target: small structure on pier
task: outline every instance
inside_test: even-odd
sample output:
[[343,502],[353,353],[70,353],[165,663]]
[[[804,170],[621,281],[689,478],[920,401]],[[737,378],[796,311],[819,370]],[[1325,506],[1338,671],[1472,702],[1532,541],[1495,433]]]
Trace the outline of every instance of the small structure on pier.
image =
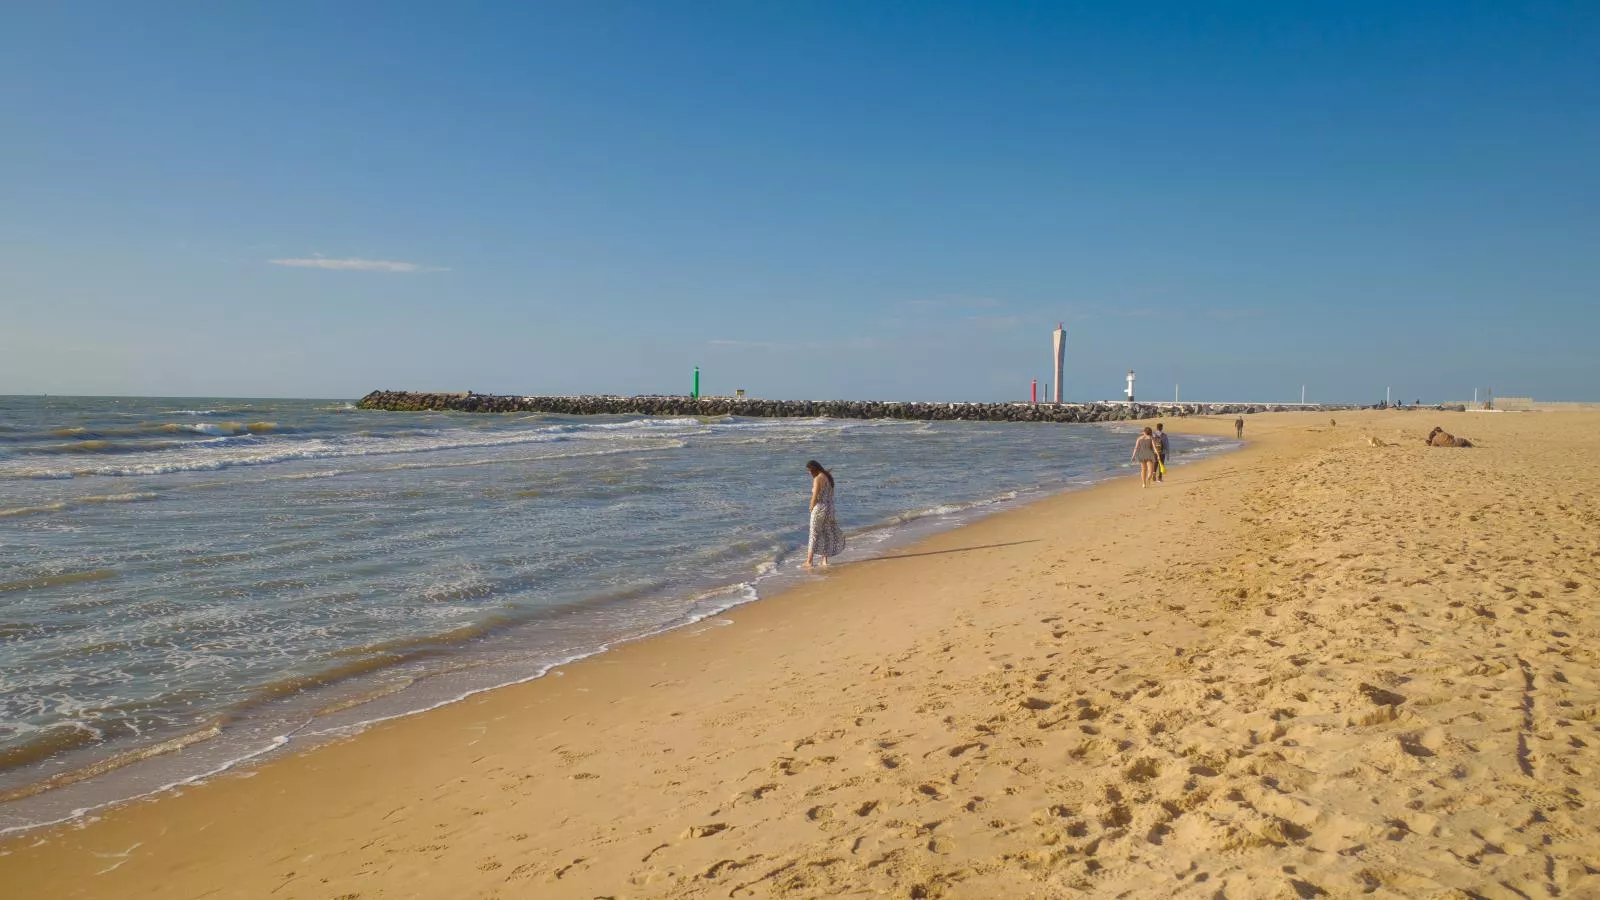
[[1131,368],[1128,372],[1126,380],[1127,382],[1126,392],[1127,402],[1131,404],[1135,402],[1135,372]]

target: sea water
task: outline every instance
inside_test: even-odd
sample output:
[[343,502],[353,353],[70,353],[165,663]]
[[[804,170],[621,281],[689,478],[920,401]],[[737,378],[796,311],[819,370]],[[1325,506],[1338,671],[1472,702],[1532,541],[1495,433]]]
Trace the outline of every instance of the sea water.
[[[29,827],[213,773],[294,742],[308,743],[545,673],[614,644],[702,620],[803,578],[810,458],[835,472],[839,515],[850,542],[842,563],[1018,502],[1127,471],[1132,428],[1045,424],[714,418],[579,417],[359,411],[343,401],[0,397],[0,830]],[[1173,436],[1175,462],[1234,446],[1232,441]]]

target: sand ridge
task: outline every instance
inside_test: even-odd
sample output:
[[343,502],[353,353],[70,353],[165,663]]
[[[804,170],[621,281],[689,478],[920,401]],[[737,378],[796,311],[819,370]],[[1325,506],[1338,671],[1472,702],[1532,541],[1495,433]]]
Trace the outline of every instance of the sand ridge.
[[[1594,782],[1600,726],[1595,650],[1600,544],[1596,473],[1571,451],[1600,433],[1594,414],[1450,415],[1415,412],[1251,417],[1246,451],[1172,472],[1167,485],[1141,491],[1135,478],[1000,515],[700,626],[569,667],[560,675],[393,724],[253,773],[111,812],[98,822],[6,844],[0,878],[27,897],[1072,897],[1600,896],[1600,815]],[[1435,423],[1478,444],[1473,449],[1425,448],[1421,439]],[[1229,421],[1173,423],[1181,427],[1231,432]]]

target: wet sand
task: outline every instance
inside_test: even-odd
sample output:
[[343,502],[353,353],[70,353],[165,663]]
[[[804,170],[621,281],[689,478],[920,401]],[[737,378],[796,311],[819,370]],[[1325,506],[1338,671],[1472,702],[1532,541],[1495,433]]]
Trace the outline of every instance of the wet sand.
[[[1244,451],[1170,471],[1167,484],[1141,491],[1136,476],[991,517],[711,621],[566,667],[557,675],[374,728],[354,739],[109,812],[85,826],[29,833],[0,847],[0,896],[31,897],[1029,897],[1600,896],[1600,677],[1595,668],[1600,627],[1600,469],[1573,451],[1600,438],[1600,415],[1391,412],[1249,416]],[[1478,442],[1474,449],[1425,448],[1421,439],[1435,424]],[[1231,418],[1175,421],[1171,427],[1231,434]]]

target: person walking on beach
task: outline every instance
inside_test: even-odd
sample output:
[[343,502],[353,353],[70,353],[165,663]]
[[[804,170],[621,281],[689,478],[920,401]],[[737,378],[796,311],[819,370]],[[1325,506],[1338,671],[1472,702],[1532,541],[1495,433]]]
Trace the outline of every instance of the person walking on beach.
[[1164,430],[1164,423],[1158,423],[1155,427],[1154,446],[1157,456],[1157,464],[1155,470],[1155,478],[1157,482],[1164,482],[1164,473],[1165,461],[1168,455],[1169,441],[1168,435]]
[[1141,487],[1146,487],[1155,477],[1157,455],[1155,449],[1155,441],[1151,427],[1146,426],[1136,440],[1132,460],[1140,464]]
[[838,555],[845,548],[845,540],[836,519],[834,501],[834,477],[816,461],[806,462],[806,468],[812,477],[812,486],[810,500],[810,523],[807,555],[804,565],[807,569],[811,568],[815,557],[820,556],[825,568],[829,557]]
[[1236,439],[1242,439],[1242,437],[1244,426],[1244,420],[1240,417],[1236,417],[1236,420],[1234,424],[1236,432]]

